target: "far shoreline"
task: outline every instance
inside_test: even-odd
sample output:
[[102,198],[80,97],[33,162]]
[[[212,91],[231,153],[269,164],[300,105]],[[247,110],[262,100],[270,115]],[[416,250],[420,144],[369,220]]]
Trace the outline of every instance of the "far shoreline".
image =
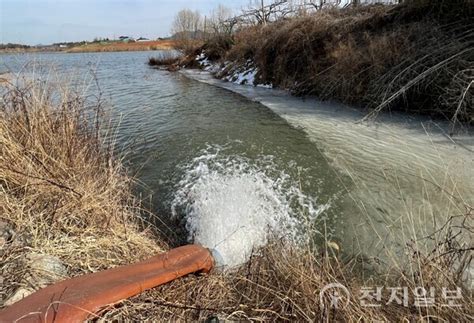
[[123,42],[117,41],[105,43],[89,43],[82,45],[71,47],[57,47],[49,46],[41,48],[36,47],[24,48],[18,48],[4,49],[0,50],[0,54],[12,54],[35,53],[81,53],[104,52],[114,52],[137,51],[173,50],[175,42],[176,41],[167,39],[168,40],[145,41]]

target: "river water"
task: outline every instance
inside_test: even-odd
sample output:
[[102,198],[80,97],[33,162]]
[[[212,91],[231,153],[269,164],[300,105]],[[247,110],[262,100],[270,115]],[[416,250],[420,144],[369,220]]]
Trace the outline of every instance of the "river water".
[[[101,93],[110,105],[117,132],[117,149],[124,153],[126,165],[137,177],[140,184],[137,192],[159,217],[156,224],[175,243],[192,240],[217,249],[229,264],[241,264],[255,247],[261,246],[273,235],[297,242],[330,240],[336,243],[344,255],[358,255],[368,263],[391,264],[391,260],[400,258],[407,242],[426,246],[425,240],[420,240],[452,216],[466,213],[466,205],[474,205],[474,142],[467,129],[452,139],[447,135],[448,125],[423,118],[384,114],[376,122],[360,123],[362,111],[338,104],[290,97],[281,91],[234,85],[215,80],[207,74],[194,71],[175,73],[148,68],[146,61],[153,52],[126,52],[122,53],[87,53],[75,54],[55,53],[0,55],[0,72],[23,73],[47,74],[81,86],[89,93]],[[471,237],[466,235],[465,239],[469,244]]]

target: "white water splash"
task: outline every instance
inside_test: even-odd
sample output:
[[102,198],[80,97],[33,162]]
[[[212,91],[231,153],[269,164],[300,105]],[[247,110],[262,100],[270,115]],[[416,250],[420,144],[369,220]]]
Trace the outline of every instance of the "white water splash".
[[[282,172],[275,176],[278,172],[268,156],[264,160],[264,165],[252,165],[249,159],[236,156],[220,156],[219,150],[212,147],[186,167],[186,174],[180,184],[172,205],[172,211],[175,216],[184,216],[186,220],[186,228],[189,233],[189,240],[214,250],[219,256],[219,262],[227,267],[234,267],[246,262],[253,250],[266,244],[270,235],[284,237],[291,243],[303,238],[301,232],[297,233],[301,227],[302,218],[314,220],[328,205],[317,207],[314,199],[309,198],[301,192],[297,183],[292,182],[289,176]],[[295,209],[299,210],[297,215]]]

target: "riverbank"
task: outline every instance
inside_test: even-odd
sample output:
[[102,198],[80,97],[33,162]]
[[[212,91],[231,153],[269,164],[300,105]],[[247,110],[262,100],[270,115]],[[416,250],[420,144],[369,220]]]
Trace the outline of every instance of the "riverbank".
[[[141,210],[128,190],[134,183],[121,164],[119,156],[113,156],[105,138],[97,135],[96,122],[82,114],[84,98],[73,96],[60,96],[60,101],[36,101],[35,99],[51,97],[58,98],[26,83],[27,87],[12,92],[1,103],[1,123],[0,134],[3,142],[0,169],[2,178],[0,195],[2,210],[1,220],[7,224],[5,243],[1,248],[2,304],[13,294],[23,295],[22,287],[31,287],[31,277],[38,277],[35,272],[48,272],[48,280],[40,277],[35,289],[63,278],[131,262],[167,249],[166,239],[156,232],[158,228],[143,223]],[[356,321],[361,319],[400,320],[404,319],[419,320],[429,315],[452,320],[469,320],[472,307],[470,291],[465,285],[468,260],[461,260],[469,253],[462,241],[448,232],[455,227],[451,222],[432,237],[440,244],[428,253],[420,248],[421,241],[406,248],[407,264],[385,270],[379,278],[367,277],[356,269],[360,267],[354,258],[343,258],[339,244],[329,242],[324,246],[314,244],[311,239],[297,246],[289,243],[284,239],[269,239],[268,244],[253,251],[249,261],[238,268],[225,272],[215,271],[208,275],[192,276],[153,290],[107,309],[100,315],[107,320],[204,320],[214,317],[231,320],[329,320]],[[330,308],[331,300],[328,294],[321,293],[325,286],[336,282],[344,285],[351,294],[349,304],[336,310]],[[364,286],[383,286],[381,297],[372,301],[380,303],[380,307],[366,307],[358,298]],[[419,288],[434,288],[436,293],[435,305],[428,307],[415,306],[414,293]],[[407,306],[392,299],[390,287],[406,288],[408,293]],[[443,306],[448,300],[443,297],[443,287],[457,294],[457,287],[461,288],[461,297],[453,299],[460,307]],[[51,84],[46,88],[55,89],[63,93],[74,93]],[[320,230],[309,225],[307,229],[308,236],[312,236],[311,230]],[[37,267],[46,263],[54,265],[47,267]],[[455,272],[451,271],[453,264],[459,269]],[[280,102],[280,109],[289,108]],[[146,219],[154,216],[147,212]],[[203,114],[201,110],[192,117]],[[465,213],[467,219],[473,213]],[[244,90],[253,88],[239,86]]]
[[64,51],[64,49],[57,47],[37,48],[31,47],[27,47],[29,48],[16,48],[0,49],[0,54],[12,54],[33,53],[40,53],[47,52],[45,53],[54,52],[60,52]]
[[[214,73],[218,78],[243,84],[262,85],[284,89],[298,96],[314,95],[324,100],[333,100],[361,107],[373,117],[380,110],[399,110],[414,114],[425,114],[450,120],[454,123],[460,121],[470,123],[474,121],[472,58],[474,41],[470,23],[474,16],[474,7],[470,1],[455,1],[449,4],[427,1],[407,1],[402,4],[393,6],[377,5],[323,10],[310,14],[296,16],[263,25],[244,27],[231,35],[219,34],[209,40],[191,56],[199,55],[201,65]],[[190,57],[178,63],[196,67],[196,62]]]
[[91,52],[109,52],[132,51],[143,51],[166,50],[170,50],[174,48],[174,40],[159,40],[157,41],[145,41],[123,42],[108,42],[103,44],[101,43],[91,43],[67,49],[66,48],[66,52],[74,53]]
[[135,51],[171,50],[175,47],[174,40],[157,40],[155,41],[133,41],[127,42],[117,41],[91,42],[75,43],[75,45],[66,46],[62,47],[58,46],[28,47],[20,47],[0,49],[0,53],[10,54],[23,53],[61,52],[72,53],[103,52],[112,52]]

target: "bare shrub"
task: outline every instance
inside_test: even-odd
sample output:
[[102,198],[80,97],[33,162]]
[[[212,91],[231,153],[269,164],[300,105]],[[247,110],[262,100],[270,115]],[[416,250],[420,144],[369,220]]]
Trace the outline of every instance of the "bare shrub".
[[234,45],[230,49],[226,55],[227,59],[235,61],[245,61],[248,59],[254,59],[256,55],[257,51],[262,45],[263,33],[264,29],[259,26],[251,26],[253,27],[244,28],[234,35]]
[[176,37],[174,43],[173,48],[181,52],[186,55],[192,55],[204,45],[204,40],[198,39],[191,39],[184,35],[183,35]]
[[180,60],[180,56],[175,53],[168,51],[162,51],[155,56],[149,58],[148,63],[149,66],[168,66],[172,65],[176,63]]
[[213,61],[218,60],[224,57],[229,49],[232,47],[233,41],[232,37],[227,34],[215,34],[208,39],[202,49],[206,52],[206,57]]

